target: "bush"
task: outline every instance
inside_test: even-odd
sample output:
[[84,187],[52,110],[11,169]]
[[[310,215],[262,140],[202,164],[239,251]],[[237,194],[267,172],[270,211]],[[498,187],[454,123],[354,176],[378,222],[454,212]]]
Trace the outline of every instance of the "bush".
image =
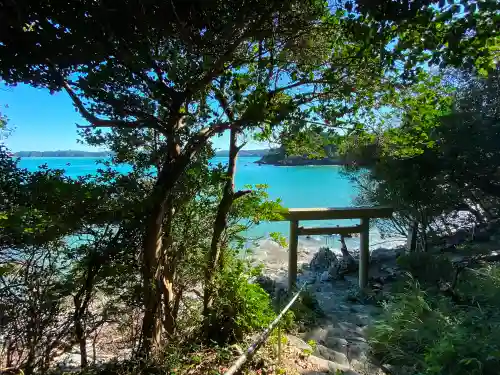
[[425,252],[417,252],[400,256],[397,260],[398,265],[404,270],[408,272],[421,284],[425,286],[437,286],[440,281],[451,282],[453,279],[455,272],[452,262],[445,256],[438,255]]
[[324,317],[324,314],[320,307],[315,295],[310,291],[306,288],[300,295],[296,301],[292,306],[290,310],[294,321],[289,323],[284,328],[290,329],[297,324],[305,326],[315,324],[320,319]]
[[382,319],[369,330],[369,337],[373,356],[379,361],[402,369],[406,368],[412,374],[418,373],[427,375],[462,374],[497,374],[500,363],[500,313],[498,307],[500,300],[500,269],[496,267],[487,267],[480,270],[468,270],[457,287],[456,293],[462,296],[463,303],[457,305],[449,298],[429,291],[424,291],[418,281],[410,280],[403,291],[397,294],[391,302],[385,305],[385,311]]
[[[221,375],[228,363],[234,356],[228,348],[218,347],[204,347],[199,345],[173,341],[169,343],[164,349],[161,356],[153,359],[142,360],[136,359],[127,360],[118,362],[114,361],[99,365],[95,365],[74,373],[78,375],[187,375],[185,374]],[[60,374],[60,372],[54,371],[52,375]]]
[[270,297],[261,286],[250,282],[251,278],[256,276],[260,273],[260,269],[250,267],[246,262],[233,258],[229,264],[227,260],[225,270],[221,271],[217,279],[217,295],[211,312],[209,329],[210,331],[208,336],[213,340],[221,344],[241,340],[245,334],[258,329],[263,329],[272,322],[276,315],[273,310]]

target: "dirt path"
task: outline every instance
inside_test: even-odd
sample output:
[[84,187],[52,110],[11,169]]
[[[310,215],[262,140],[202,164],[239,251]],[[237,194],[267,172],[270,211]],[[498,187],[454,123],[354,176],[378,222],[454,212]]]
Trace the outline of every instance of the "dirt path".
[[[346,275],[343,280],[331,280],[328,276],[328,264],[323,268],[311,269],[309,264],[318,250],[301,247],[299,251],[299,269],[298,284],[309,283],[307,289],[310,294],[314,295],[325,317],[312,327],[307,327],[301,332],[289,340],[290,351],[295,354],[288,358],[288,364],[295,368],[291,373],[308,375],[319,374],[333,374],[337,373],[366,375],[383,374],[380,369],[369,362],[368,357],[369,346],[366,340],[366,331],[368,327],[377,317],[381,313],[382,309],[373,303],[362,303],[359,298],[358,278],[356,272]],[[394,274],[395,262],[398,251],[389,249],[378,249],[373,252],[370,270],[370,276],[372,281],[383,280],[390,278]],[[273,279],[280,289],[286,285],[287,270],[286,272],[287,250],[276,247],[265,255],[264,263],[266,275]],[[305,357],[301,353],[305,351],[313,354]],[[312,341],[314,348],[306,343]],[[357,261],[357,256],[354,252],[353,256]]]

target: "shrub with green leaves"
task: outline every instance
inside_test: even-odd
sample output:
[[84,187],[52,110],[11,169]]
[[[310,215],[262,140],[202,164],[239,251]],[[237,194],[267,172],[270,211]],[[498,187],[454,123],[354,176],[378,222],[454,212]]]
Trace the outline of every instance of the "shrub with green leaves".
[[404,270],[410,273],[420,283],[426,286],[437,286],[440,281],[452,281],[455,271],[452,263],[447,257],[430,253],[422,252],[417,252],[400,256],[397,260],[398,265]]
[[276,315],[273,310],[270,297],[262,288],[260,285],[250,282],[251,278],[256,276],[260,273],[260,269],[252,267],[243,260],[232,258],[230,264],[226,258],[225,269],[220,272],[217,279],[217,297],[212,307],[209,330],[209,338],[220,343],[224,343],[242,339],[245,334],[260,329],[264,328],[272,322]]
[[317,299],[315,295],[307,289],[301,293],[299,297],[296,301],[291,308],[291,312],[293,313],[294,323],[295,324],[311,325],[317,323],[317,320],[325,316],[320,306]]

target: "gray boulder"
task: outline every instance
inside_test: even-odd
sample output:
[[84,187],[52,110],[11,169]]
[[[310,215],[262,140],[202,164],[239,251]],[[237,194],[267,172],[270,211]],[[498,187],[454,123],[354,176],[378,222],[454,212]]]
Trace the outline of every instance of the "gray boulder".
[[353,272],[357,271],[359,266],[357,261],[348,253],[341,258],[336,261],[337,262],[333,262],[329,270],[330,279],[335,280],[343,280],[345,275],[349,274]]
[[379,263],[391,260],[394,260],[401,254],[402,250],[398,248],[389,249],[383,248],[378,248],[374,250],[373,250],[370,255],[370,261],[374,263]]
[[337,260],[336,262],[332,263],[332,264],[329,269],[328,272],[330,279],[331,280],[340,280],[344,279],[344,275],[345,273],[343,269],[342,261]]
[[300,338],[296,336],[290,335],[286,335],[288,340],[288,344],[292,346],[297,348],[302,351],[308,351],[311,353],[314,351],[312,347]]
[[314,355],[339,364],[341,365],[348,366],[350,365],[349,360],[346,354],[343,353],[329,348],[322,345],[318,344],[315,351],[314,350]]
[[450,236],[446,238],[446,247],[451,247],[459,245],[467,240],[470,235],[470,234],[467,229],[460,228],[462,229],[459,229],[454,233]]
[[329,270],[332,265],[338,263],[337,257],[330,249],[326,247],[321,247],[318,251],[314,256],[310,263],[310,270],[317,272],[321,272]]
[[491,231],[494,232],[500,230],[500,219],[494,219],[490,221],[489,221],[486,227],[487,230],[491,232]]
[[263,275],[256,276],[255,283],[259,285],[271,296],[275,294],[276,288],[276,283],[274,280],[267,276]]
[[489,231],[484,229],[480,230],[478,230],[475,234],[474,232],[473,240],[477,242],[486,242],[490,241],[491,237],[491,235]]
[[332,279],[330,275],[329,271],[324,271],[320,276],[320,282],[326,282],[331,280]]

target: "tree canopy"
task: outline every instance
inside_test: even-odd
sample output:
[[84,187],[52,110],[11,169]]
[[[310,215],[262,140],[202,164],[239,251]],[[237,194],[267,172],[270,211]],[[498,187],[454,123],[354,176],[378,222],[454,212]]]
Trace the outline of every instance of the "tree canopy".
[[[276,140],[303,153],[339,142],[347,156],[361,154],[373,167],[362,176],[363,202],[394,204],[402,228],[416,220],[424,238],[443,216],[464,207],[479,218],[495,213],[493,206],[498,199],[496,139],[498,118],[498,38],[500,5],[494,0],[460,1],[344,1],[329,3],[321,0],[279,1],[250,0],[134,1],[80,0],[58,3],[45,1],[0,3],[0,77],[8,86],[21,83],[67,94],[86,123],[78,124],[84,143],[109,149],[112,159],[103,161],[96,175],[71,179],[45,167],[34,173],[21,169],[6,151],[0,152],[1,238],[4,255],[0,278],[13,322],[8,329],[15,338],[13,348],[28,371],[46,370],[60,342],[80,345],[83,367],[87,366],[86,342],[105,323],[129,325],[137,312],[140,322],[131,341],[140,341],[134,353],[144,360],[159,356],[187,332],[206,343],[241,338],[242,333],[269,322],[273,316],[267,295],[248,280],[256,274],[235,254],[243,249],[245,228],[259,220],[276,218],[279,202],[269,201],[261,186],[236,191],[234,181],[237,156],[249,139]],[[214,152],[210,140],[225,133],[229,135],[227,165],[209,165]],[[22,285],[24,311],[44,310],[27,324],[15,310],[15,289]],[[116,166],[126,163],[132,166],[130,173],[119,173]],[[254,301],[265,314],[252,314],[249,301]],[[65,319],[57,322],[63,306],[70,306]],[[30,258],[30,267],[11,266]],[[52,309],[42,309],[50,299],[57,300]],[[451,67],[458,68],[459,75],[445,75]],[[6,121],[0,116],[0,129]]]

